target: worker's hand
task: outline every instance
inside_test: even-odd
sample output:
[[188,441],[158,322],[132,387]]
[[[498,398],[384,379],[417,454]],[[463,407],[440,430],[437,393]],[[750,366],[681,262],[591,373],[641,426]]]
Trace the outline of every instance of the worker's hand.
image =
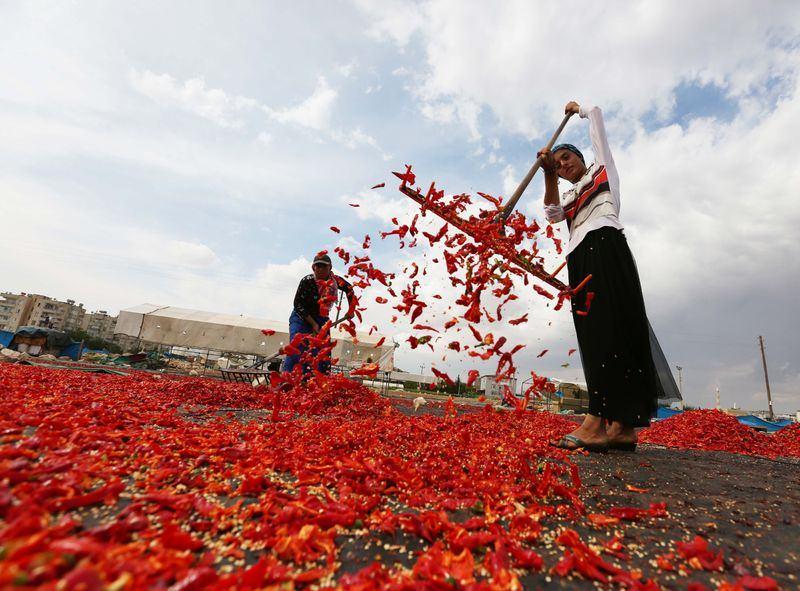
[[575,101],[571,101],[566,104],[565,109],[565,114],[573,113],[578,115],[580,108],[579,104]]
[[556,172],[557,165],[551,151],[546,148],[544,148],[537,153],[537,157],[541,158],[542,162],[542,168],[546,174],[552,174]]
[[310,323],[312,331],[314,335],[318,334],[320,330],[320,328],[317,322],[313,321]]

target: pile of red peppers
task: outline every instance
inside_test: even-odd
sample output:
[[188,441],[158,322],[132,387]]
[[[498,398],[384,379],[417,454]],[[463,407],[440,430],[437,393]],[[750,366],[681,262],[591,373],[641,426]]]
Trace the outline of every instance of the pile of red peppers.
[[785,427],[773,435],[759,432],[741,423],[734,417],[719,410],[702,409],[688,411],[654,423],[639,433],[639,441],[669,447],[715,451],[720,451],[773,458],[780,456],[793,457],[800,457],[800,430],[796,424]]

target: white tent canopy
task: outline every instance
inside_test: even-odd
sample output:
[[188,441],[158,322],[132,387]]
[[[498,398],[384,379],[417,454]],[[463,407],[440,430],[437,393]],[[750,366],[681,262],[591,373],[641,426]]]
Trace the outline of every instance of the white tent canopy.
[[[115,334],[123,334],[148,342],[171,346],[198,349],[208,349],[241,354],[268,356],[276,353],[281,346],[289,342],[288,322],[283,322],[246,316],[239,316],[150,304],[144,304],[120,311],[115,329]],[[338,326],[333,331],[333,336],[338,342],[333,352],[333,357],[338,357],[343,365],[358,365],[370,359],[374,362],[379,362],[382,370],[393,370],[393,342],[387,338],[388,343],[376,348],[376,344],[384,335],[356,332],[357,343]],[[276,331],[273,335],[265,336],[261,329]]]

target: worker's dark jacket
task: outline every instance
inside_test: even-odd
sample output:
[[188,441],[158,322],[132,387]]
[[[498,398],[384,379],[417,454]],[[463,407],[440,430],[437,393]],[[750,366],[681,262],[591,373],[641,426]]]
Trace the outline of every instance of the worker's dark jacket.
[[[319,304],[320,296],[316,281],[313,274],[309,274],[302,279],[298,286],[294,300],[294,309],[303,320],[308,316],[316,317],[319,316]],[[344,293],[349,301],[353,294],[353,290],[351,285],[341,277],[334,275],[337,285],[337,289]]]

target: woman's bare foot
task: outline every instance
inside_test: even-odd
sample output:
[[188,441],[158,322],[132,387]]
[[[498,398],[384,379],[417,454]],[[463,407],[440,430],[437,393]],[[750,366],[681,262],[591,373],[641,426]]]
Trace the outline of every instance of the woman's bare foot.
[[635,429],[632,427],[624,425],[617,421],[615,421],[610,424],[606,430],[607,440],[611,444],[633,444],[637,443],[637,435]]
[[[608,444],[608,438],[603,419],[592,415],[586,415],[582,424],[575,430],[570,435],[577,438],[586,444],[593,446]],[[567,440],[567,445],[560,445],[560,447],[564,447],[568,449],[575,449],[579,447],[574,441]]]

